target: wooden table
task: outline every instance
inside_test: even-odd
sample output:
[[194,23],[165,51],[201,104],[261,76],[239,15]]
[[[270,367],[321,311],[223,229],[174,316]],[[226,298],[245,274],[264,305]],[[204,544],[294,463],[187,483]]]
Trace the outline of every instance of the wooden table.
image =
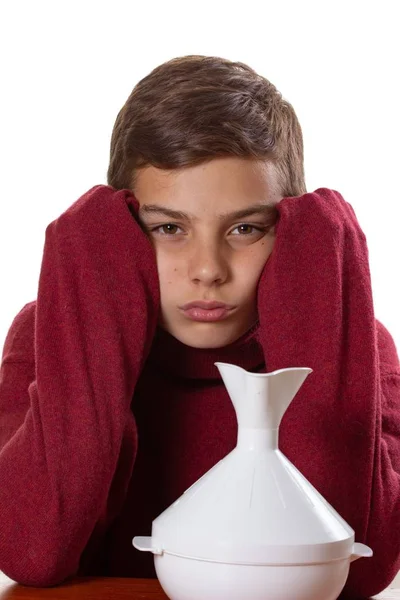
[[[32,599],[41,600],[136,600],[167,600],[167,596],[163,592],[157,579],[141,579],[94,577],[78,577],[73,579],[68,583],[52,588],[37,588],[18,585],[0,572],[0,600],[28,600]],[[400,600],[400,589],[388,589],[374,598],[377,600]]]

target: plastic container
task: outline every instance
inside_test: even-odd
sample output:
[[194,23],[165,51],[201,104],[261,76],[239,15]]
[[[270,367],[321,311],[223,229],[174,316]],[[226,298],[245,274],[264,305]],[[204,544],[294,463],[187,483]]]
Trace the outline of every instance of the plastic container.
[[354,531],[278,448],[279,426],[284,413],[312,369],[306,368],[289,368],[261,374],[251,373],[238,366],[225,363],[216,363],[234,406],[238,422],[238,439],[236,448],[214,466],[167,509],[152,522],[152,537],[134,537],[133,544],[136,549],[153,552],[156,572],[161,585],[171,600],[335,600],[345,585],[351,562],[359,558],[373,556],[370,547],[354,542]]

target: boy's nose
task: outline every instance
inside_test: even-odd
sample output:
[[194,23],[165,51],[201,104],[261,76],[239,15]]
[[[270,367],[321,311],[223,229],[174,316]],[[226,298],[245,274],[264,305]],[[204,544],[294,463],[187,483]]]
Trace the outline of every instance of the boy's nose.
[[227,258],[223,256],[222,252],[215,248],[203,246],[194,251],[189,261],[188,270],[188,274],[191,280],[198,283],[204,283],[206,286],[214,283],[223,283],[228,276],[229,268]]

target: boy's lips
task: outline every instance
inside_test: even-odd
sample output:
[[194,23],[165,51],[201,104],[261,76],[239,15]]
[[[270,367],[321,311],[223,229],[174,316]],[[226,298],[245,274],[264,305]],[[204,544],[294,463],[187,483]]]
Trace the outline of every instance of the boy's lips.
[[194,301],[179,308],[181,308],[187,318],[195,321],[212,322],[219,321],[225,319],[235,307],[219,302]]
[[179,307],[183,310],[187,310],[193,308],[198,308],[210,311],[211,310],[219,308],[223,308],[227,310],[235,307],[221,302],[213,301],[204,301],[198,300],[200,301],[195,301],[191,302]]

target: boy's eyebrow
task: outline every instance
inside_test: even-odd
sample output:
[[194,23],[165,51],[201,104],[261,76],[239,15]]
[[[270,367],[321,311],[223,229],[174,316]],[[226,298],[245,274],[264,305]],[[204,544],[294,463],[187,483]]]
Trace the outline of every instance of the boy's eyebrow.
[[[224,213],[217,216],[220,221],[231,219],[239,219],[253,215],[258,214],[266,216],[270,216],[276,213],[276,206],[272,204],[255,204],[240,210],[229,213]],[[195,221],[199,219],[192,215],[179,211],[170,209],[159,205],[148,204],[142,206],[138,212],[142,214],[160,214],[169,217],[173,219],[189,221],[191,220]]]

